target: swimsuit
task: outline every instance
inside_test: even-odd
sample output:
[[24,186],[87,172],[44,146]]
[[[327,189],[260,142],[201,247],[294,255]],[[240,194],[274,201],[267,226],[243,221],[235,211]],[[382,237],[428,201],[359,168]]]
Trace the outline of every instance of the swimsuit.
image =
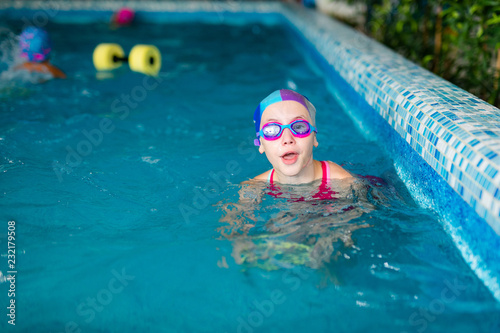
[[[317,193],[311,196],[316,200],[327,200],[338,199],[335,195],[339,193],[333,191],[328,185],[328,181],[330,177],[330,171],[329,166],[327,161],[321,161],[322,173],[322,180]],[[273,181],[274,173],[274,169],[272,169],[268,177],[268,182],[270,185],[270,190],[267,194],[277,198],[282,197],[283,192],[281,192],[279,187],[275,185]],[[305,201],[304,197],[293,197],[289,198],[293,201]]]

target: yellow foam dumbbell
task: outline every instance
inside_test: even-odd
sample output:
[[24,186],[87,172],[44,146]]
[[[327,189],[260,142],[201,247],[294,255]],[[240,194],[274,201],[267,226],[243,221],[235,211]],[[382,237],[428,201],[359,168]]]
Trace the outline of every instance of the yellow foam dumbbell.
[[151,45],[146,45],[140,44],[133,47],[130,53],[129,58],[129,65],[131,70],[153,76],[157,75],[161,68],[161,55],[159,51],[155,46]]
[[93,62],[96,69],[100,71],[108,71],[120,67],[123,63],[128,62],[129,66],[132,71],[139,72],[147,75],[156,76],[159,72],[161,68],[161,55],[159,51],[155,46],[151,45],[140,44],[133,47],[128,58],[125,54],[120,45],[111,43],[102,43],[96,47],[93,53]]
[[93,53],[93,60],[94,66],[98,71],[105,70],[111,70],[120,67],[127,59],[123,50],[120,45],[111,43],[103,43],[98,45],[95,49]]

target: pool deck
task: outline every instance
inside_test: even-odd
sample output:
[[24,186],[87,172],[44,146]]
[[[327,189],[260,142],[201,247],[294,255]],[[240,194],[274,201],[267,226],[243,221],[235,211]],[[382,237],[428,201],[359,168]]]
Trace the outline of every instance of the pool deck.
[[[18,12],[27,21],[44,23],[48,20],[61,21],[75,19],[68,13],[78,11],[106,12],[105,17],[120,5],[125,5],[145,13],[164,12],[193,15],[197,13],[234,14],[279,14],[310,42],[333,70],[355,90],[435,172],[471,209],[480,218],[451,223],[447,228],[465,259],[496,297],[500,301],[500,269],[498,264],[500,255],[500,175],[500,110],[402,57],[380,44],[344,25],[318,12],[296,5],[277,2],[195,1],[121,1],[19,1],[2,1],[0,9],[7,13]],[[482,227],[467,225],[466,223],[486,224]]]

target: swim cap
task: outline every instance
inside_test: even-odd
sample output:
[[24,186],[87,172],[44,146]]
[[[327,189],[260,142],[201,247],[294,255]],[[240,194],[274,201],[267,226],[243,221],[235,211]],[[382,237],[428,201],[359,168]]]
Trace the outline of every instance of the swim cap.
[[125,7],[125,8],[120,9],[117,13],[115,18],[115,22],[120,25],[126,25],[130,24],[133,20],[135,14],[133,10]]
[[[257,136],[260,130],[261,117],[265,109],[272,104],[283,101],[294,101],[299,103],[303,105],[308,111],[312,121],[312,125],[315,126],[315,118],[316,110],[312,103],[304,96],[294,91],[286,89],[281,89],[273,92],[261,101],[259,105],[256,109],[254,113],[254,122]],[[261,145],[257,138],[254,141],[255,145]]]
[[39,28],[33,27],[28,27],[24,29],[20,36],[21,57],[26,59],[32,62],[42,62],[48,59],[51,51],[51,42],[49,36],[47,32]]

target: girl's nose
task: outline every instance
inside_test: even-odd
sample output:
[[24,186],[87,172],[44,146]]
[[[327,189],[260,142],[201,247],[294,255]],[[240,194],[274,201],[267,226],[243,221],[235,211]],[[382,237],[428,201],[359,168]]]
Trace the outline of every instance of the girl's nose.
[[285,145],[295,144],[295,139],[290,130],[291,129],[285,128],[282,134],[281,140],[282,138],[282,144]]

